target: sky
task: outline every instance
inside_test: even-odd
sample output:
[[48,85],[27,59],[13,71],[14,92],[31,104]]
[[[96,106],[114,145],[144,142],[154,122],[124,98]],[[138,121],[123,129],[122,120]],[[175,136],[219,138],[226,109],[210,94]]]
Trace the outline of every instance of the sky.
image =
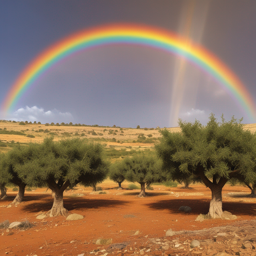
[[[58,63],[37,79],[18,101],[11,113],[0,112],[0,119],[23,121],[40,121],[44,123],[70,122],[91,125],[130,127],[177,127],[179,119],[188,122],[194,122],[196,118],[204,125],[208,122],[210,113],[214,113],[219,121],[222,114],[227,121],[233,116],[238,119],[243,118],[242,123],[256,123],[256,120],[252,120],[241,105],[222,84],[216,81],[213,77],[185,59],[150,47],[125,44],[123,45],[107,45],[82,51]],[[256,102],[256,0],[250,0],[128,0],[124,1],[116,0],[56,0],[52,1],[38,0],[0,1],[0,105],[4,102],[8,92],[23,70],[43,51],[60,40],[76,32],[108,24],[123,24],[144,25],[169,31],[205,48],[227,66],[239,79],[245,87],[252,99]]]

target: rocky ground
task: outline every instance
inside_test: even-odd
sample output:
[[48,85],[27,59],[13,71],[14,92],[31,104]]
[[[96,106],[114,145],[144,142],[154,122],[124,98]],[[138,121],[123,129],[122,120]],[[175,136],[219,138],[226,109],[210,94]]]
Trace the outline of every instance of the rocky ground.
[[[142,255],[146,256],[155,255],[162,255],[166,256],[173,255],[180,256],[184,255],[189,256],[213,255],[220,256],[236,255],[245,256],[251,256],[256,255],[256,220],[252,220],[248,221],[239,221],[230,225],[222,227],[217,227],[206,229],[190,231],[183,231],[175,232],[170,236],[155,238],[149,238],[145,237],[135,242],[127,242],[108,245],[103,245],[92,251],[86,254],[80,254],[80,256],[85,255]],[[105,240],[98,240],[97,243],[111,243],[111,241]]]

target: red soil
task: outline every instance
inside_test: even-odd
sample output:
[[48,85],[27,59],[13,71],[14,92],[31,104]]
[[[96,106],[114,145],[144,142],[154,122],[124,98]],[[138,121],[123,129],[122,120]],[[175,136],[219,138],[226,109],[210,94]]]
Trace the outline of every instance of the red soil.
[[[11,222],[28,220],[36,225],[32,228],[24,231],[18,230],[0,230],[0,255],[42,255],[77,255],[83,253],[87,254],[94,249],[99,248],[107,248],[108,246],[100,246],[95,244],[96,239],[101,238],[113,238],[113,243],[130,242],[139,241],[147,235],[149,237],[164,237],[166,229],[181,230],[195,230],[217,226],[229,225],[239,220],[249,220],[255,218],[256,207],[254,198],[247,198],[241,195],[237,195],[232,197],[226,193],[233,192],[242,192],[249,194],[249,190],[245,187],[241,187],[237,186],[233,187],[226,185],[223,190],[223,209],[229,211],[238,216],[238,219],[233,221],[223,220],[208,220],[201,222],[195,222],[196,217],[201,213],[207,213],[211,196],[209,189],[202,185],[191,185],[192,189],[171,188],[169,189],[163,186],[154,186],[154,191],[148,191],[148,197],[144,198],[139,198],[135,196],[140,191],[119,190],[103,187],[107,194],[90,195],[91,188],[86,188],[80,187],[75,191],[69,191],[64,194],[64,204],[70,213],[77,213],[83,215],[85,219],[74,221],[68,221],[62,216],[40,220],[35,219],[40,211],[46,212],[51,208],[52,202],[52,198],[49,191],[45,192],[45,189],[38,189],[33,192],[26,192],[25,199],[18,207],[7,208],[2,206],[9,204],[13,200],[15,193],[8,193],[9,197],[4,201],[0,201],[0,223],[7,219]],[[181,205],[191,206],[192,210],[190,214],[181,213],[178,210]],[[74,194],[84,193],[83,197],[75,197],[71,195]],[[132,236],[138,229],[140,234],[136,236]],[[197,195],[202,192],[205,195]]]

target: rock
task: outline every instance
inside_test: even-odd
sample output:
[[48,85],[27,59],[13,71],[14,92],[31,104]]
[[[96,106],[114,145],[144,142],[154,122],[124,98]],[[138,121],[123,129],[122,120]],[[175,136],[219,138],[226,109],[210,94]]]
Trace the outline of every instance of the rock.
[[175,235],[175,231],[174,231],[171,229],[170,229],[166,231],[166,236],[171,236]]
[[12,206],[10,203],[7,207],[7,208],[11,208]]
[[208,214],[203,215],[205,214],[202,214],[198,215],[198,216],[195,221],[200,221],[201,222],[207,219],[211,219],[210,218]]
[[96,242],[97,245],[107,245],[112,243],[112,238],[110,239],[97,239]]
[[82,254],[78,254],[77,256],[84,256],[85,254],[83,252]]
[[237,216],[232,214],[233,213],[227,212],[229,211],[224,211],[221,217],[223,219],[228,220],[232,220],[237,219]]
[[133,235],[133,236],[140,235],[138,234],[140,233],[138,229]]
[[166,251],[169,250],[169,245],[164,245],[163,244],[162,249]]
[[111,245],[110,244],[109,249],[117,249],[121,250],[126,247],[128,243],[116,243]]
[[125,218],[135,218],[135,215],[131,214],[127,214],[127,215],[122,216]]
[[5,222],[0,223],[0,229],[7,229],[9,226],[9,221],[7,220],[3,221]]
[[79,220],[85,218],[81,215],[79,214],[71,214],[65,219],[68,220]]
[[191,248],[200,247],[200,242],[197,240],[193,240],[190,245]]
[[10,230],[12,228],[17,228],[20,224],[21,226],[21,222],[12,222],[9,226]]
[[190,213],[192,209],[191,207],[187,206],[182,206],[179,208],[179,212],[180,211],[187,213]]
[[43,219],[47,217],[47,215],[43,214],[41,214],[37,216],[36,219]]

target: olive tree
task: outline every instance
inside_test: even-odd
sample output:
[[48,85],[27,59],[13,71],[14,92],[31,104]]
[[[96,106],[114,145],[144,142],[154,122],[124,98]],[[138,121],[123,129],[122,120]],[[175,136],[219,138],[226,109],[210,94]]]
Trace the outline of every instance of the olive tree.
[[25,147],[17,146],[13,148],[13,149],[6,153],[4,157],[3,156],[0,162],[0,183],[4,184],[11,183],[15,185],[19,188],[18,192],[15,198],[11,204],[15,204],[16,205],[23,201],[25,190],[25,188],[27,184],[25,180],[24,174],[19,172],[18,166],[22,166],[31,161],[35,156],[38,151],[36,150],[37,146],[36,144],[28,144],[30,145]]
[[125,179],[126,172],[125,163],[124,161],[117,161],[110,166],[109,177],[113,181],[118,183],[118,188],[121,189],[122,189],[121,183],[122,185],[122,183]]
[[53,201],[53,205],[49,213],[50,216],[54,216],[61,215],[66,216],[69,212],[64,208],[63,195],[64,190],[68,187],[74,187],[76,184],[81,183],[85,185],[92,184],[93,182],[100,181],[107,175],[108,168],[108,164],[103,157],[103,149],[101,145],[89,143],[85,140],[76,139],[54,142],[53,139],[47,138],[39,147],[40,156],[33,159],[25,165],[21,165],[17,168],[23,175],[28,185],[35,182],[39,185],[46,184],[52,191]]
[[161,131],[162,135],[160,144],[156,146],[157,154],[162,158],[164,168],[170,175],[176,179],[193,174],[193,175],[198,176],[205,185],[210,188],[212,195],[208,214],[212,218],[221,218],[223,213],[222,204],[222,189],[228,180],[239,175],[245,182],[256,181],[255,166],[255,155],[256,136],[247,130],[244,130],[241,121],[237,122],[234,117],[227,123],[222,116],[222,120],[219,124],[212,113],[206,126],[201,125],[197,120],[193,124],[180,121],[181,133],[172,133],[166,130]]
[[123,168],[124,168],[126,173],[125,178],[129,181],[134,182],[138,182],[141,186],[141,191],[139,195],[137,196],[141,197],[145,197],[146,196],[145,189],[145,185],[147,184],[151,185],[150,184],[154,182],[161,182],[164,178],[164,176],[162,170],[162,161],[155,156],[155,155],[148,153],[147,154],[147,155],[142,153],[131,158],[128,158],[124,159],[124,164]]

